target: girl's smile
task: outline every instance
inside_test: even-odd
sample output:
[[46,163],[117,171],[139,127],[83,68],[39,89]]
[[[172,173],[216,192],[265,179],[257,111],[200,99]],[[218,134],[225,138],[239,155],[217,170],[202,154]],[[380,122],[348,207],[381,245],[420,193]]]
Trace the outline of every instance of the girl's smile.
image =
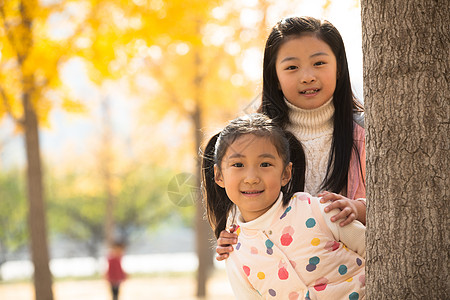
[[248,197],[255,197],[260,195],[265,191],[263,190],[259,191],[244,191],[240,192],[245,196]]
[[312,109],[320,107],[325,103],[333,96],[336,85],[337,63],[334,54],[329,46],[324,42],[311,34],[304,34],[299,37],[293,38],[284,43],[279,49],[276,62],[276,71],[280,87],[286,99],[292,104],[303,109]]
[[301,93],[299,94],[302,94],[306,96],[306,97],[310,96],[314,96],[318,94],[317,93],[321,90],[319,89],[307,89],[299,92]]

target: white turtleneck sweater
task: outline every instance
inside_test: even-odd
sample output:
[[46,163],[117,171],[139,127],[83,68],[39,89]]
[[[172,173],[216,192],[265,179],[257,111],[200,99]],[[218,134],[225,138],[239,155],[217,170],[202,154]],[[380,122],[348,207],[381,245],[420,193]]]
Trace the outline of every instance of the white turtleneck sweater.
[[320,107],[315,109],[302,109],[295,106],[290,103],[285,98],[285,101],[289,108],[289,123],[286,129],[294,134],[301,143],[305,152],[306,163],[305,184],[305,192],[315,196],[321,191],[320,187],[325,177],[330,154],[333,130],[333,118],[335,109],[331,99]]

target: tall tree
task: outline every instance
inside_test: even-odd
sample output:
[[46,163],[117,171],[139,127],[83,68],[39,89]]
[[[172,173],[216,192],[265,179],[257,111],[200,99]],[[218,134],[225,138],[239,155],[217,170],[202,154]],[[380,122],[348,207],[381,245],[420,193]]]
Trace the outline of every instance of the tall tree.
[[107,247],[113,245],[115,238],[115,225],[114,214],[116,198],[113,189],[113,182],[112,178],[113,174],[112,169],[113,158],[112,151],[113,147],[112,138],[112,127],[110,107],[109,99],[106,97],[102,99],[101,107],[102,105],[102,123],[103,127],[102,142],[100,158],[101,162],[100,166],[102,175],[106,199],[105,204],[105,211],[104,232]]
[[[18,70],[17,74],[21,84],[21,98],[23,117],[18,121],[24,130],[27,162],[27,189],[29,204],[28,218],[31,242],[32,258],[34,266],[34,280],[36,300],[53,300],[52,279],[49,267],[49,259],[44,197],[43,193],[42,174],[38,127],[38,118],[36,108],[36,92],[39,88],[36,84],[36,77],[29,66],[33,47],[33,27],[34,11],[37,6],[37,1],[20,1],[13,3],[17,6],[9,11],[3,0],[0,9],[3,19],[4,29],[15,56],[15,61]],[[6,92],[2,89],[5,106],[9,105]],[[13,11],[12,16],[6,14]]]
[[[39,138],[39,125],[48,124],[48,116],[52,105],[51,96],[46,93],[60,85],[58,73],[58,66],[66,57],[67,51],[65,42],[56,42],[49,37],[47,25],[48,18],[52,12],[61,11],[64,7],[64,1],[43,7],[37,0],[14,0],[8,1],[0,0],[0,42],[1,46],[0,77],[0,118],[9,115],[15,122],[18,129],[24,133],[27,168],[27,176],[28,220],[31,244],[31,254],[34,267],[34,283],[36,300],[53,300],[52,279],[49,267],[49,256],[47,240],[46,210],[42,179],[42,168]],[[62,107],[70,107],[74,102],[65,98],[62,102]]]
[[367,138],[367,196],[368,200],[367,237],[367,298],[372,299],[449,299],[449,210],[448,200],[450,144],[449,135],[450,106],[448,76],[449,72],[450,18],[448,1],[443,0],[429,1],[387,1],[365,0],[361,3],[362,17],[364,66],[364,91],[366,112]]

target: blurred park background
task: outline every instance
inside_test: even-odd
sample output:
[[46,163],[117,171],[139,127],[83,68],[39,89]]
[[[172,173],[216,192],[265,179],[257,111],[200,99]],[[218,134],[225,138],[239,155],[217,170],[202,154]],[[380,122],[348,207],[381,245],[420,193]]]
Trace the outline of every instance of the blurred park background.
[[360,5],[358,0],[132,0],[2,0],[0,8],[0,299],[48,299],[48,285],[53,299],[109,299],[109,290],[104,277],[108,244],[117,239],[123,239],[128,243],[122,265],[129,276],[121,292],[122,299],[233,299],[222,263],[213,259],[215,242],[204,219],[198,191],[198,151],[203,141],[236,116],[255,111],[260,99],[263,47],[270,28],[281,18],[288,15],[308,15],[329,20],[338,28],[344,39],[355,94],[362,100],[362,62]]

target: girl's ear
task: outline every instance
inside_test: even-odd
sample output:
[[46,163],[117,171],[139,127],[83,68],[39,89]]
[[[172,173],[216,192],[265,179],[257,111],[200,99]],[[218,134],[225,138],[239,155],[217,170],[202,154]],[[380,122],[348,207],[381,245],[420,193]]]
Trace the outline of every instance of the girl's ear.
[[221,187],[224,188],[225,186],[224,187],[223,177],[216,163],[214,166],[214,179],[216,183],[217,184]]
[[282,179],[281,183],[283,187],[287,184],[288,184],[291,179],[292,175],[292,162],[289,162],[289,163],[286,167],[282,175]]

